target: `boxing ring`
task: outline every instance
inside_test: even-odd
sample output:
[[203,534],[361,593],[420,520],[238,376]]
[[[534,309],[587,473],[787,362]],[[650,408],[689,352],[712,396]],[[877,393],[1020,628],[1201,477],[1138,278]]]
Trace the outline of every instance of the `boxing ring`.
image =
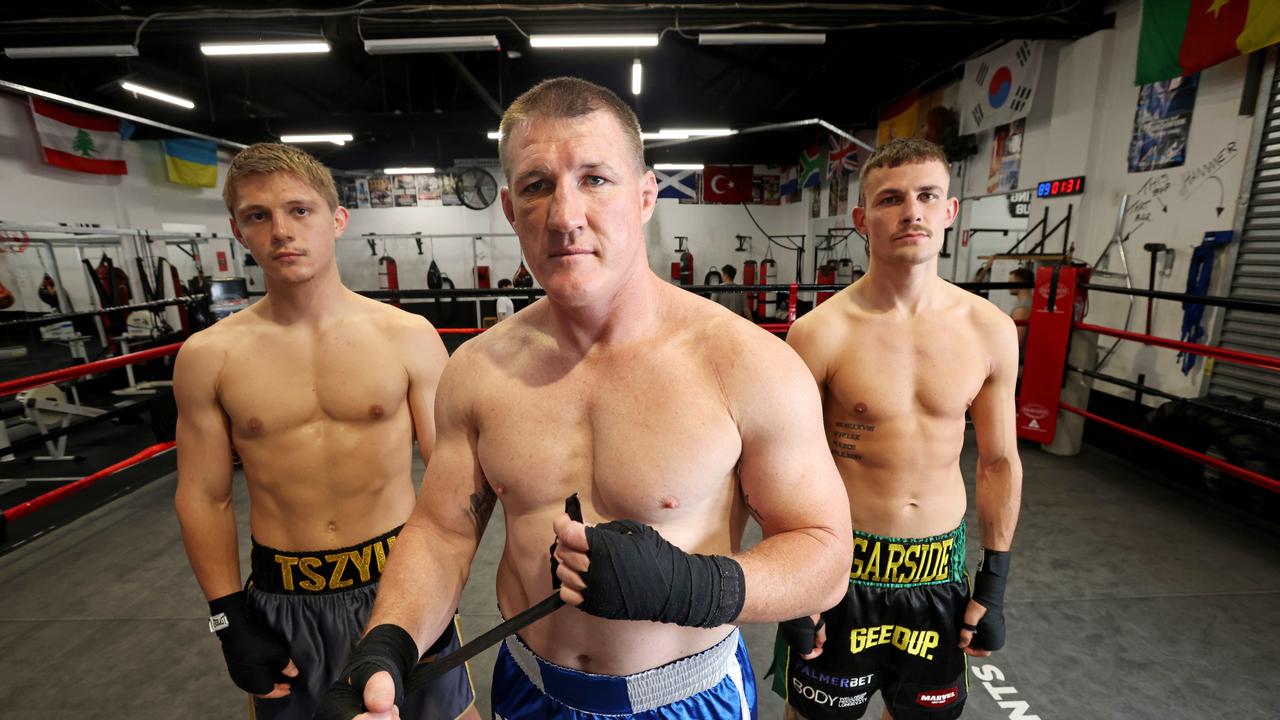
[[[1038,451],[1036,428],[1021,429],[1025,507],[1015,543],[1018,549],[1006,610],[1011,639],[1003,651],[970,664],[967,718],[1150,717],[1186,720],[1232,711],[1244,717],[1263,717],[1273,709],[1268,680],[1280,637],[1280,551],[1267,536],[1206,498],[1175,492],[1139,463],[1087,446],[1073,459]],[[204,602],[187,564],[173,511],[172,443],[160,441],[57,489],[4,510],[6,523],[30,523],[101,482],[124,473],[151,473],[149,481],[54,532],[0,554],[0,645],[0,670],[7,679],[0,716],[151,717],[221,718],[243,714],[244,698],[224,676],[220,652],[206,631]],[[1074,300],[1059,277],[1037,278],[1027,346],[1062,345],[1060,360],[1053,352],[1034,356],[1048,384],[1038,390],[1031,367],[1024,373],[1019,422],[1035,419],[1024,411],[1052,390],[1054,409],[1036,422],[1075,416],[1189,458],[1259,488],[1280,489],[1277,480],[1126,425],[1058,398],[1065,376],[1086,375],[1109,382],[1128,382],[1067,361],[1072,335],[1090,332],[1280,370],[1280,359],[1095,326],[1073,316]],[[492,591],[503,536],[499,512],[481,545],[460,609],[464,638],[471,640],[498,623]],[[172,356],[181,344],[172,344],[0,383],[0,397]],[[693,292],[784,292],[783,317],[793,318],[799,294],[834,289],[829,286],[780,284],[765,286],[697,286]],[[767,626],[746,626],[743,631],[759,678],[768,670],[774,632]],[[471,661],[482,713],[487,712],[492,648]],[[247,498],[238,472],[233,494],[242,545],[247,545]],[[971,497],[977,452],[970,432],[960,462]],[[781,704],[760,679],[761,718],[781,717]],[[480,328],[440,328],[441,335],[463,339],[486,331]],[[475,297],[478,291],[421,292],[424,298]],[[484,295],[536,296],[540,291],[503,289]],[[765,331],[784,333],[790,321],[760,323]],[[1147,395],[1177,396],[1132,382]],[[874,698],[865,717],[879,717],[880,700]],[[759,530],[752,525],[743,544],[758,542]],[[977,527],[972,506],[967,519]]]

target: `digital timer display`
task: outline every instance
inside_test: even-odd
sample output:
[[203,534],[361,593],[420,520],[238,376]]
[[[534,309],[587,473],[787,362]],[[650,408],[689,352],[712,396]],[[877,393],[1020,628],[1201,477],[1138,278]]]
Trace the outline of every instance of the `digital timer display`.
[[1076,177],[1040,182],[1037,186],[1037,197],[1042,198],[1083,193],[1085,176]]

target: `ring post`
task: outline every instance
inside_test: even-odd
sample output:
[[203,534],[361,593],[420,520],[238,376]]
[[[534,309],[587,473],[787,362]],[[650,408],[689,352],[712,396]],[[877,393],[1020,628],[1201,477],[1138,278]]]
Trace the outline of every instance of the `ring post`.
[[1075,306],[1077,271],[1075,267],[1049,266],[1038,268],[1024,356],[1035,361],[1024,364],[1021,391],[1018,401],[1017,432],[1019,437],[1041,443],[1052,442],[1057,423],[1061,389]]

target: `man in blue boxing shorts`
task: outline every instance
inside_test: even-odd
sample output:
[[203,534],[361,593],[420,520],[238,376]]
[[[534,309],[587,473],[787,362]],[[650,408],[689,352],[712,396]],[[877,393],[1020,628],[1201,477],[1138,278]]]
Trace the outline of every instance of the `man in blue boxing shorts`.
[[[650,271],[643,228],[656,206],[656,179],[645,167],[637,117],[613,92],[576,78],[545,80],[516,100],[502,119],[499,152],[509,185],[500,192],[504,211],[518,235],[527,265],[548,295],[459,348],[446,367],[436,399],[437,443],[420,502],[398,538],[365,636],[322,706],[322,718],[390,718],[414,659],[447,625],[489,516],[499,500],[505,514],[505,549],[497,571],[497,600],[504,617],[524,611],[552,592],[554,576],[568,605],[505,639],[492,680],[493,711],[503,719],[604,717],[755,718],[756,686],[735,623],[777,621],[830,608],[843,596],[852,540],[844,488],[821,436],[819,396],[803,364],[782,342],[715,303],[671,285]],[[762,524],[764,540],[746,551],[739,544],[749,512]],[[564,497],[578,493],[585,525],[562,512]]]

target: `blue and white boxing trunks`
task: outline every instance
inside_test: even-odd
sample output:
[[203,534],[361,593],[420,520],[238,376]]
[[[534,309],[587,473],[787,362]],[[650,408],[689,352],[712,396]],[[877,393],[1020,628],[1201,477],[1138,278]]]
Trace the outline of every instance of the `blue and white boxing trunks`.
[[738,719],[757,720],[757,689],[748,654],[736,628],[726,638],[709,649],[653,669],[625,676],[591,674],[559,666],[535,655],[516,635],[508,636],[499,650],[492,681],[492,707],[496,720],[531,720],[536,719],[581,720],[631,718],[646,720]]

